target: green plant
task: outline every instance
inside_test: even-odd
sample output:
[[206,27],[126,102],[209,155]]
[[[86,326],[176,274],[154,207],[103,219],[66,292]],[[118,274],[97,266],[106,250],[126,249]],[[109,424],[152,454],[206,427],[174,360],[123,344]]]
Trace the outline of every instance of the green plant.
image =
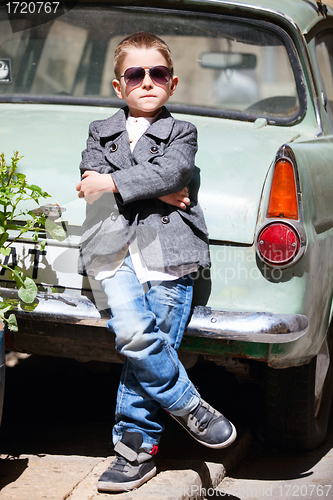
[[[38,236],[39,232],[47,230],[57,239],[64,239],[63,230],[52,221],[48,221],[44,213],[33,210],[21,209],[22,203],[33,201],[39,206],[41,198],[47,198],[51,196],[39,187],[28,183],[24,174],[17,171],[17,164],[22,157],[15,150],[10,165],[6,165],[5,154],[0,153],[0,267],[9,271],[11,279],[15,280],[18,290],[18,297],[23,303],[32,304],[37,296],[37,286],[31,277],[25,275],[21,268],[17,266],[13,268],[3,263],[3,258],[10,254],[12,245],[19,240],[24,239],[39,245],[43,248],[47,240],[40,242]],[[16,316],[8,313],[13,309],[13,304],[2,297],[0,304],[0,321],[7,324],[8,328],[13,331],[18,331]]]

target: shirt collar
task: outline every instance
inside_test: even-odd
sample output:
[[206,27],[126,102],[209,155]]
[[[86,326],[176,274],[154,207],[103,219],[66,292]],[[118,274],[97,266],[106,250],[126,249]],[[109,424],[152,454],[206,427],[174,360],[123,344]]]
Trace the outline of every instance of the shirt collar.
[[[118,134],[122,132],[126,131],[126,122],[129,112],[127,105],[126,107],[122,108],[116,113],[112,116],[104,121],[102,126],[99,132],[100,137],[110,137]],[[173,123],[173,119],[171,115],[167,109],[163,106],[160,112],[157,116],[153,117],[153,122],[149,129],[149,135],[157,137],[161,139],[166,139],[170,134]]]

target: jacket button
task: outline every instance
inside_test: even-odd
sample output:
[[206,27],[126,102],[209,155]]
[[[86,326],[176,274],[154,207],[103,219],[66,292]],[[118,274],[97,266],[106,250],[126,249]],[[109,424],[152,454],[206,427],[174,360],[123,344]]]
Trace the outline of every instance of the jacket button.
[[110,217],[112,221],[116,221],[118,217],[116,213],[112,212],[110,216]]
[[161,220],[163,224],[167,224],[171,221],[170,220],[169,216],[163,216],[161,219]]
[[151,147],[150,152],[153,154],[159,153],[157,152],[159,151],[157,146],[155,145]]
[[116,143],[112,143],[110,146],[110,151],[113,152],[117,151],[118,147]]

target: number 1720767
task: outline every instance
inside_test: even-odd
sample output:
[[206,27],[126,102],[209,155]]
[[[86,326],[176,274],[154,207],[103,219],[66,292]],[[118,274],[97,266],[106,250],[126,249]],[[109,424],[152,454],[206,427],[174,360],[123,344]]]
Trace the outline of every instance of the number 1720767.
[[45,1],[27,2],[11,1],[6,4],[8,14],[43,14],[41,13],[50,14],[55,14],[61,2],[52,1],[48,1],[44,2]]
[[287,498],[296,497],[303,497],[305,498],[310,497],[315,498],[322,497],[331,498],[330,493],[331,489],[331,485],[317,485],[313,484],[305,485],[296,485],[298,484],[290,485],[286,484],[277,487],[277,490],[281,497]]

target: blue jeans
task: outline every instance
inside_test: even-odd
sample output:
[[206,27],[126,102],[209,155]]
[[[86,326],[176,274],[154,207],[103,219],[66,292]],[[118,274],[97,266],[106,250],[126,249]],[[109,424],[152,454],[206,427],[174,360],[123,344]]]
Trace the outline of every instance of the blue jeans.
[[172,281],[140,283],[135,274],[129,254],[123,264],[113,277],[104,279],[100,284],[106,294],[111,312],[111,317],[106,327],[116,335],[116,349],[126,357],[118,390],[116,410],[116,423],[113,430],[113,439],[114,443],[121,439],[124,430],[137,431],[143,435],[143,448],[149,451],[157,444],[164,426],[157,416],[157,412],[160,407],[175,415],[185,415],[197,406],[200,396],[188,376],[186,371],[180,362],[176,350],[180,344],[190,312],[193,290],[193,282],[190,275]]

